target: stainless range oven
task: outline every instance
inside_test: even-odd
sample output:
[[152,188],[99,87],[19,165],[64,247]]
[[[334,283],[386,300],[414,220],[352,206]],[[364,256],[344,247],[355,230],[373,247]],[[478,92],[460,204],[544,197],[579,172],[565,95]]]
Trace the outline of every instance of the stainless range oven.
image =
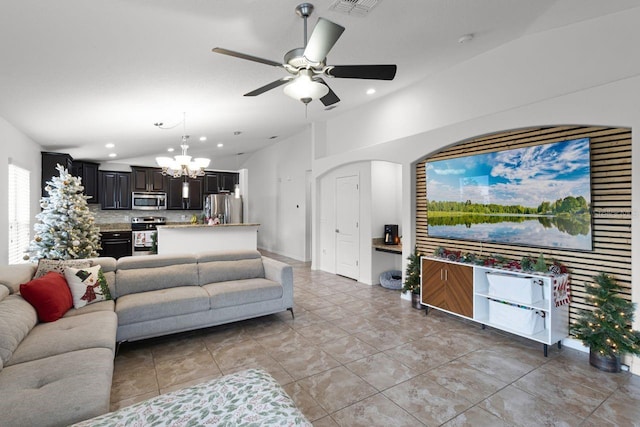
[[132,241],[132,253],[134,256],[141,255],[149,255],[153,253],[152,250],[154,236],[157,232],[156,226],[166,224],[166,219],[164,217],[147,216],[149,217],[134,217],[131,219]]

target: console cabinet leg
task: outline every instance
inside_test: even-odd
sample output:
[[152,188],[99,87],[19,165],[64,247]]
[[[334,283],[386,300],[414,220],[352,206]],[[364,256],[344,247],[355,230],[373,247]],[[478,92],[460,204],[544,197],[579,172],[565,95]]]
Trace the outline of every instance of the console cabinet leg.
[[546,344],[544,344],[544,357],[548,357],[548,345]]

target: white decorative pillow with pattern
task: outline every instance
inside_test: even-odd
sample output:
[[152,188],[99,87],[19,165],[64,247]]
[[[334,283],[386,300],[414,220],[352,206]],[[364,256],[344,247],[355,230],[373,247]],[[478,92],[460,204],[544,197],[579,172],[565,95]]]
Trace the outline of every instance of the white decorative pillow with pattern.
[[33,279],[39,278],[43,276],[49,272],[54,271],[63,275],[66,267],[82,268],[91,267],[91,261],[87,259],[72,259],[68,260],[46,259],[43,258],[38,261],[38,266],[35,274]]
[[112,299],[108,286],[100,265],[86,268],[65,267],[64,271],[64,275],[70,288],[73,299],[73,304],[76,309],[97,302]]

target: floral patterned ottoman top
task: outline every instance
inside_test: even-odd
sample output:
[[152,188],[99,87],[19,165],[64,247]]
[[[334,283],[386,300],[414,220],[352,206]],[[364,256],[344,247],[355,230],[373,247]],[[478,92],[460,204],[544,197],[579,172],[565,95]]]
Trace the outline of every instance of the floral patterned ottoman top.
[[79,423],[73,426],[212,426],[312,426],[310,422],[305,418],[279,384],[266,372],[256,369],[249,369],[194,386],[159,396]]

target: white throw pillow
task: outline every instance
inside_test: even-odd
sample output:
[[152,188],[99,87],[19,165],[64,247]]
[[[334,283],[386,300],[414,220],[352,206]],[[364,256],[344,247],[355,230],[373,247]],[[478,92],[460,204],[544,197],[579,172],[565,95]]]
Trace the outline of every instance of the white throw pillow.
[[108,286],[100,265],[86,268],[81,268],[65,267],[64,274],[72,294],[73,300],[73,304],[75,308],[80,308],[86,305],[100,301],[112,299]]
[[55,271],[56,272],[64,275],[64,269],[67,267],[83,268],[91,266],[91,261],[87,259],[72,259],[68,260],[46,259],[43,258],[38,261],[38,266],[35,274],[33,279],[39,278],[51,271]]

